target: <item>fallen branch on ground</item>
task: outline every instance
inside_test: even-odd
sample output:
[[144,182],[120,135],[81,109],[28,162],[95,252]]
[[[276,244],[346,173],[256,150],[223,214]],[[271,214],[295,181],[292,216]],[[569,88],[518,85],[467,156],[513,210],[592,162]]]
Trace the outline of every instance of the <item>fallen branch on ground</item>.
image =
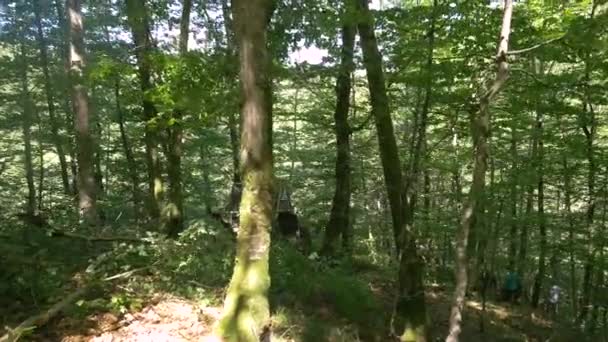
[[[25,334],[35,329],[44,325],[54,317],[86,293],[95,281],[91,281],[90,283],[70,294],[62,300],[52,306],[44,312],[35,316],[30,317],[21,323],[16,327],[12,329],[7,327],[7,333],[0,338],[0,342],[16,342]],[[100,282],[105,282],[122,278],[126,278],[139,271],[149,268],[151,266],[146,266],[121,273],[101,279]]]
[[24,321],[15,328],[14,329],[8,328],[8,332],[0,338],[0,342],[17,342],[22,336],[22,335],[36,328],[44,325],[52,318],[87,292],[88,287],[83,287],[74,292],[59,302],[54,305],[46,311],[38,315],[30,317]]

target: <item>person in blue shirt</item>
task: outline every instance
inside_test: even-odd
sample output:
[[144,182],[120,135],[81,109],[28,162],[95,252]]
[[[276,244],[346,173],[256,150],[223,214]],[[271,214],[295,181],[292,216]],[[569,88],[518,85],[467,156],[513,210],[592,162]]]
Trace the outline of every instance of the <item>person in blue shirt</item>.
[[518,299],[521,294],[521,287],[522,289],[520,278],[517,272],[510,269],[506,276],[505,281],[503,288],[504,297],[508,302],[512,303],[516,303]]

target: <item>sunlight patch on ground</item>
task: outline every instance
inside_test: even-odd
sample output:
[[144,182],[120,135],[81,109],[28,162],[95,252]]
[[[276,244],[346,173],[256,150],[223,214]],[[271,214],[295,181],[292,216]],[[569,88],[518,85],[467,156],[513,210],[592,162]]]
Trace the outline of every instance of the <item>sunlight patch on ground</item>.
[[203,341],[214,342],[219,340],[211,335],[213,323],[219,318],[220,308],[210,307],[200,308],[193,302],[170,296],[166,296],[154,304],[149,305],[139,312],[125,315],[113,330],[107,331],[90,338],[90,342],[148,341],[161,342],[176,342]]
[[[510,318],[515,315],[513,314],[512,309],[490,303],[486,303],[486,311],[493,314],[497,317],[502,320]],[[468,300],[466,303],[467,307],[480,311],[482,310],[482,303],[478,301]]]

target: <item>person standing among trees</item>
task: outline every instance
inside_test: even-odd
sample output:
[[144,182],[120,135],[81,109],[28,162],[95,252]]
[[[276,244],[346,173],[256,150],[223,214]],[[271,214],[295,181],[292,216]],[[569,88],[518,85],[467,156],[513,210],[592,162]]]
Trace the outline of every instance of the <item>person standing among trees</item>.
[[558,306],[561,294],[562,289],[556,284],[555,284],[550,288],[549,292],[548,303],[548,311],[553,318],[555,318],[558,312]]
[[509,268],[505,281],[503,288],[504,299],[509,302],[513,304],[517,303],[517,301],[521,294],[521,282],[518,273]]

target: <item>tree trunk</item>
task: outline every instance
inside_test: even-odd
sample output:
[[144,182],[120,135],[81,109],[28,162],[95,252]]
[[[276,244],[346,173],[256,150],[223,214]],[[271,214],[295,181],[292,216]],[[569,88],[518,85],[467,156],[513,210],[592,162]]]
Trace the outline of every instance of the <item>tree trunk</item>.
[[272,0],[233,0],[232,12],[239,49],[241,90],[243,99],[242,114],[242,127],[240,159],[244,184],[240,212],[240,225],[237,237],[237,249],[234,271],[226,297],[222,318],[218,327],[218,332],[226,341],[245,342],[257,342],[269,334],[270,324],[269,319],[270,314],[267,294],[270,284],[269,263],[270,234],[272,215],[272,154],[270,134],[270,122],[272,103],[266,102],[272,99],[270,92],[269,65],[266,30],[274,8]]
[[576,264],[575,249],[574,219],[572,215],[571,202],[572,191],[571,180],[571,172],[567,160],[567,158],[564,154],[563,158],[564,178],[564,204],[566,211],[566,218],[568,222],[568,249],[569,257],[570,279],[570,285],[571,289],[570,297],[572,309],[572,312],[576,314],[578,309],[577,292]]
[[75,123],[78,170],[78,207],[81,220],[89,224],[95,225],[99,223],[96,204],[96,189],[93,160],[94,142],[90,133],[89,116],[89,101],[86,87],[84,83],[84,69],[85,65],[84,54],[84,30],[82,22],[81,5],[80,0],[67,0],[66,5],[69,28],[69,41],[70,47],[69,60],[73,110],[75,117]]
[[132,33],[137,59],[140,87],[143,94],[143,100],[142,102],[144,117],[146,121],[144,141],[146,146],[146,159],[148,178],[149,195],[148,202],[148,210],[151,218],[156,219],[160,217],[161,203],[164,191],[161,167],[158,149],[159,138],[158,134],[158,130],[152,122],[156,116],[156,110],[153,104],[149,98],[148,92],[153,88],[151,77],[151,62],[149,56],[152,48],[148,16],[144,0],[126,0],[128,20]]
[[545,275],[547,249],[546,226],[544,211],[544,189],[543,160],[544,155],[543,146],[543,115],[541,111],[537,109],[536,127],[538,143],[538,156],[535,162],[538,174],[538,194],[537,203],[540,246],[539,245],[538,271],[535,277],[533,288],[531,303],[534,308],[538,307],[539,302],[542,291],[542,286]]
[[335,175],[336,184],[329,221],[326,227],[321,253],[325,255],[334,255],[338,238],[342,236],[344,246],[349,247],[348,234],[350,210],[351,188],[350,145],[350,130],[348,122],[348,117],[350,105],[351,81],[350,75],[354,67],[353,59],[356,28],[351,21],[349,15],[346,11],[343,15],[341,61],[339,72],[336,81],[336,105],[334,113],[337,154],[336,158]]
[[[241,182],[241,174],[239,156],[240,151],[239,132],[240,131],[236,113],[232,109],[231,105],[228,114],[228,125],[231,151],[233,168],[232,185],[232,193],[239,193],[242,187]],[[234,29],[232,21],[231,10],[227,0],[222,0],[222,13],[224,21],[224,27],[226,34],[226,57],[228,66],[225,71],[225,78],[229,84],[236,77],[236,73],[233,68],[236,58],[234,49]],[[230,196],[230,200],[228,207],[231,212],[235,212],[240,204],[240,196]]]
[[517,255],[517,234],[518,230],[517,213],[517,201],[518,167],[517,140],[515,122],[512,122],[510,147],[511,165],[511,172],[510,179],[511,177],[510,192],[510,212],[509,221],[510,225],[509,236],[509,243],[508,266],[510,270],[515,270]]
[[490,108],[491,102],[504,85],[508,78],[508,64],[507,57],[509,37],[511,29],[512,5],[512,0],[504,0],[504,12],[496,59],[497,69],[496,77],[479,100],[477,113],[473,113],[471,127],[474,149],[474,160],[473,179],[467,202],[463,208],[460,227],[456,239],[456,270],[455,275],[456,283],[449,321],[449,332],[445,342],[458,342],[461,331],[462,315],[468,279],[468,258],[467,254],[468,236],[477,206],[483,195],[489,150],[488,141],[491,117]]
[[[418,196],[417,189],[422,168],[421,163],[427,159],[427,141],[426,137],[428,121],[428,116],[431,106],[433,79],[433,67],[435,32],[435,20],[437,4],[436,0],[433,3],[428,32],[428,45],[425,68],[426,76],[426,82],[422,104],[418,117],[417,124],[414,128],[416,137],[412,145],[410,169],[406,177],[401,196],[403,208],[402,213],[404,228],[399,242],[403,248],[400,255],[399,284],[399,291],[396,309],[399,319],[403,319],[403,327],[399,327],[403,331],[400,335],[401,341],[425,341],[429,339],[428,320],[424,295],[424,288],[423,281],[424,273],[422,261],[418,255],[415,237],[414,216]],[[424,172],[425,190],[428,191],[427,184],[428,172]],[[427,195],[425,199],[425,211],[431,206]]]
[[115,86],[115,100],[118,119],[121,142],[123,148],[127,163],[128,170],[132,185],[131,187],[135,218],[139,218],[140,214],[139,208],[141,197],[140,198],[139,178],[137,166],[129,141],[126,131],[124,113],[120,101],[120,80],[117,75]]
[[47,105],[51,129],[51,133],[60,164],[61,175],[64,192],[66,194],[70,194],[70,187],[67,163],[63,147],[63,143],[59,135],[59,123],[57,120],[55,110],[55,106],[51,84],[51,79],[49,69],[47,46],[46,40],[43,33],[41,18],[41,0],[35,0],[34,5],[35,23],[37,31],[37,39],[39,47],[40,64],[42,69],[44,81],[44,87],[46,95]]
[[75,141],[73,125],[73,115],[70,102],[71,92],[69,83],[69,70],[70,68],[68,63],[69,57],[69,46],[68,42],[69,30],[66,20],[65,8],[62,4],[62,0],[55,0],[55,6],[62,38],[60,46],[64,62],[63,76],[64,76],[62,87],[63,99],[62,104],[65,115],[65,122],[68,134],[67,148],[70,159],[70,167],[72,180],[70,189],[72,194],[76,195],[78,179],[77,164],[75,154]]
[[[96,187],[98,196],[102,196],[106,190],[104,184],[104,180],[102,168],[103,152],[102,142],[103,140],[103,130],[100,117],[96,111],[93,104],[91,111],[91,121],[95,123],[95,128],[93,134],[93,136],[97,141],[96,147],[94,152],[95,178]],[[94,90],[91,94],[93,98],[92,102],[94,103],[95,99],[95,93]]]
[[24,43],[20,43],[20,57],[21,61],[18,61],[20,70],[21,86],[22,125],[24,144],[24,160],[28,192],[26,208],[26,213],[29,217],[35,215],[36,211],[36,190],[34,180],[34,175],[31,137],[32,113],[32,105],[28,85],[28,64],[26,63],[27,57]]
[[[594,110],[592,104],[587,101],[590,96],[586,93],[583,102],[583,111],[580,119],[582,123],[581,127],[585,137],[586,146],[585,150],[588,164],[587,185],[588,192],[587,197],[586,222],[586,228],[588,244],[586,254],[586,259],[584,269],[582,288],[582,294],[579,321],[584,320],[587,314],[591,299],[592,285],[595,257],[593,237],[594,216],[596,203],[595,195],[595,181],[597,168],[595,154],[595,147],[594,143],[597,124]],[[589,83],[589,63],[585,61],[586,68],[585,83]]]
[[[517,269],[517,273],[523,278],[527,270],[527,259],[528,233],[528,227],[532,221],[532,217],[534,194],[534,184],[528,180],[528,184],[526,184],[526,189],[525,212],[523,216],[526,223],[521,225],[519,239],[519,247]],[[530,160],[533,161],[537,159],[538,149],[538,139],[537,134],[533,133],[532,144],[530,155]],[[533,175],[536,175],[536,170],[533,170]],[[528,178],[534,179],[532,176]]]
[[382,57],[378,49],[374,28],[374,20],[369,10],[368,0],[350,0],[355,2],[359,11],[358,17],[361,17],[358,27],[363,53],[363,59],[366,70],[370,93],[371,111],[375,122],[385,183],[392,217],[394,239],[396,247],[400,249],[401,234],[403,226],[402,210],[403,210],[401,189],[403,185],[401,166],[389,105],[389,101],[386,90],[384,75],[382,68]]
[[410,227],[405,230],[403,213],[407,211],[411,215],[413,206],[406,207],[403,202],[405,201],[405,192],[401,168],[388,100],[382,67],[382,59],[377,44],[374,29],[374,20],[369,10],[368,0],[355,0],[359,19],[358,26],[370,93],[372,113],[376,126],[386,189],[391,210],[394,240],[398,251],[400,265],[399,274],[399,297],[396,304],[397,320],[400,341],[414,341],[419,342],[428,340],[427,319],[424,295],[422,263],[417,254],[416,243]]
[[40,213],[43,209],[44,182],[45,180],[44,155],[43,132],[42,123],[42,119],[40,114],[35,107],[35,105],[32,106],[32,111],[36,119],[37,124],[38,128],[37,132],[38,148],[38,191],[37,208]]
[[[167,157],[168,163],[167,169],[168,173],[169,187],[168,202],[164,209],[164,216],[166,221],[168,236],[175,238],[184,228],[184,222],[182,184],[181,167],[182,146],[183,132],[182,124],[184,108],[176,108],[173,113],[174,117],[174,124],[170,126],[168,130],[169,140],[169,152]],[[182,0],[182,13],[180,25],[179,48],[180,55],[184,58],[188,51],[188,45],[190,22],[190,16],[192,4],[192,0]]]

